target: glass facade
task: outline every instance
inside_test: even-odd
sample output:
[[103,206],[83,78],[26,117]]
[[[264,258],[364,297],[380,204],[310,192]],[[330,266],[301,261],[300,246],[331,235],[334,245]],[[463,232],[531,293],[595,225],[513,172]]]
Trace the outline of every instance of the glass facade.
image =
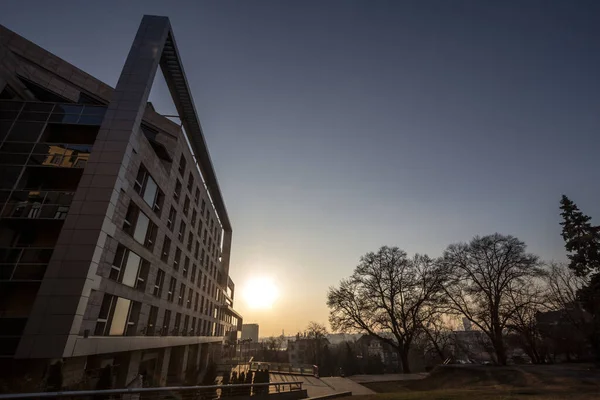
[[89,157],[106,108],[85,105],[0,100],[0,347],[2,355],[14,354],[54,249],[55,243],[71,205],[84,168]]

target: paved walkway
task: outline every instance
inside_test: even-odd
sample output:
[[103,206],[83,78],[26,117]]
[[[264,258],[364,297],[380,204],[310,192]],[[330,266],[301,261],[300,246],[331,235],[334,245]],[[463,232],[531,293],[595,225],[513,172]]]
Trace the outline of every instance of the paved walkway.
[[355,375],[348,378],[353,381],[359,383],[384,382],[395,381],[409,380],[422,379],[429,375],[424,372],[423,373],[403,374],[393,374],[371,375]]
[[303,388],[306,389],[309,397],[314,397],[323,396],[346,391],[351,391],[353,395],[374,394],[375,392],[347,378],[335,377],[317,378],[313,376],[307,376],[271,373],[270,378],[272,383],[277,382],[292,382],[303,381]]

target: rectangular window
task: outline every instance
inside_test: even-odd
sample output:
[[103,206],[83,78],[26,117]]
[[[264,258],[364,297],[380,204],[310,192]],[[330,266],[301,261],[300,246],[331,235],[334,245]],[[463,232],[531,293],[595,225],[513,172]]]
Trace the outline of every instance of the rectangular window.
[[168,219],[167,220],[167,228],[171,231],[173,231],[175,225],[176,219],[176,211],[174,207],[172,206],[171,206]]
[[175,253],[173,264],[173,267],[175,271],[178,271],[179,269],[179,264],[181,259],[181,255],[182,253],[181,249],[177,247]]
[[167,309],[166,309],[164,313],[162,325],[161,334],[162,335],[164,336],[169,335],[169,331],[171,315],[171,311]]
[[181,324],[181,313],[176,313],[175,321],[173,330],[173,334],[174,336],[178,336],[180,334]]
[[198,221],[198,225],[197,232],[199,238],[201,235],[202,230],[203,226],[202,221],[200,218]]
[[150,221],[148,217],[142,212],[139,212],[138,215],[137,222],[134,229],[133,237],[140,243],[144,244],[145,242],[149,227]]
[[193,290],[192,288],[188,288],[188,296],[186,304],[186,306],[189,310],[190,309],[192,305],[193,294]]
[[185,315],[184,320],[182,332],[183,336],[187,336],[189,332],[188,330],[189,324],[189,315]]
[[193,263],[192,267],[190,281],[191,279],[192,284],[194,284],[196,279],[196,273],[197,267],[195,263]]
[[161,258],[162,262],[167,262],[168,260],[169,254],[170,252],[171,242],[170,238],[166,235],[165,235],[162,247]]
[[159,217],[164,197],[164,195],[154,180],[142,164],[138,170],[138,174],[134,184],[134,189],[155,212]]
[[193,231],[190,228],[190,231],[188,231],[187,248],[187,250],[191,252],[192,250],[193,241],[194,241]]
[[196,317],[193,317],[192,320],[190,330],[190,335],[195,335],[196,325]]
[[152,306],[151,306],[149,314],[148,319],[146,330],[146,335],[149,336],[154,336],[156,331],[156,325],[158,314],[158,307]]
[[131,300],[123,298],[117,297],[117,300],[114,309],[112,321],[111,326],[109,331],[109,335],[124,335],[125,331],[126,331],[129,311],[131,304]]
[[197,261],[199,255],[200,247],[200,242],[196,240],[194,253],[194,257]]
[[194,204],[198,204],[199,199],[200,195],[200,189],[198,188],[196,188],[194,198]]
[[182,272],[183,276],[186,277],[187,277],[188,272],[189,268],[190,259],[186,256],[185,257]]
[[180,158],[180,160],[178,170],[180,174],[182,177],[184,176],[187,162],[184,155],[182,154]]
[[157,228],[155,224],[142,212],[139,209],[131,200],[124,223],[123,230],[132,236],[137,241],[149,249],[152,250],[154,246],[154,242],[156,238]]
[[181,193],[182,185],[180,181],[178,179],[175,186],[173,195],[174,199],[178,201]]
[[202,277],[203,275],[201,270],[199,270],[198,274],[197,287],[200,288],[201,286]]
[[143,290],[145,289],[145,283],[148,273],[149,263],[138,255],[120,244],[119,243],[110,271],[109,278],[128,286]]
[[188,179],[187,188],[190,193],[192,193],[193,190],[194,180],[192,172],[190,171],[188,175]]
[[176,288],[177,281],[176,280],[174,277],[171,277],[171,278],[168,291],[167,300],[171,302],[173,302]]
[[154,249],[154,245],[155,243],[158,230],[158,228],[154,223],[150,221],[148,227],[145,240],[143,244],[148,249],[152,251]]
[[109,294],[105,294],[102,303],[95,330],[95,335],[104,336],[113,336],[134,335],[139,315],[140,303],[130,301],[131,300],[115,296]]
[[155,283],[153,291],[153,295],[159,298],[162,296],[162,292],[164,283],[165,273],[162,269],[158,269],[155,281]]
[[194,227],[196,223],[197,217],[197,212],[195,208],[194,207],[192,211],[191,222],[191,226]]
[[178,305],[183,305],[184,298],[185,294],[185,290],[186,288],[184,284],[182,283],[181,282],[178,298]]
[[180,221],[180,222],[178,234],[178,240],[181,242],[183,242],[186,228],[186,225],[182,218]]
[[199,301],[199,293],[196,292],[195,294],[194,307],[194,312],[196,312],[198,311]]
[[186,216],[189,214],[190,202],[190,200],[188,196],[185,196],[184,204],[183,207],[183,211]]

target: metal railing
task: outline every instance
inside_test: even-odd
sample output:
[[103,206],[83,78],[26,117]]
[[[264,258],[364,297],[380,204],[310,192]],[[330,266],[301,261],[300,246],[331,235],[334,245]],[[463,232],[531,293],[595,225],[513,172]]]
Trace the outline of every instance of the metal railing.
[[237,396],[263,395],[287,392],[301,392],[303,381],[293,382],[246,384],[218,385],[202,386],[188,386],[166,387],[95,390],[51,392],[7,394],[0,394],[0,400],[33,399],[60,399],[77,400],[81,399],[126,400],[161,400],[174,399],[207,400]]
[[259,362],[250,362],[250,371],[256,371],[260,369],[267,369],[271,373],[283,373],[318,376],[318,368],[316,365],[302,364],[295,365],[287,363]]

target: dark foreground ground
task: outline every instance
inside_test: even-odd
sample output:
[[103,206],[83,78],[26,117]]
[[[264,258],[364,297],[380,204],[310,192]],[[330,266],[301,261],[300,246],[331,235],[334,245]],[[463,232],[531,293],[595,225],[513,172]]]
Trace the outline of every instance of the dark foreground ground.
[[562,364],[558,365],[530,365],[501,367],[489,366],[443,366],[436,369],[426,378],[414,381],[379,382],[363,384],[378,393],[374,395],[353,396],[351,400],[403,400],[407,399],[438,400],[490,400],[509,399],[513,400],[564,399],[582,400],[595,399],[600,400],[600,370],[588,364]]

